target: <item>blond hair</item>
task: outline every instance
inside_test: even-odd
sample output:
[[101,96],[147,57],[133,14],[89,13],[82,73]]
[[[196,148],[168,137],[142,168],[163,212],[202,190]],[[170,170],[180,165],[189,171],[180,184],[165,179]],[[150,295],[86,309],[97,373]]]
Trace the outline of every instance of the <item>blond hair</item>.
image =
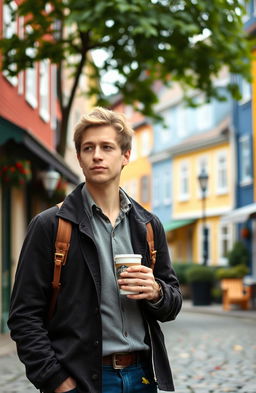
[[74,129],[74,141],[76,150],[78,154],[80,153],[83,134],[87,129],[92,127],[111,126],[116,130],[117,136],[117,141],[123,153],[131,149],[131,143],[133,134],[133,130],[130,126],[127,120],[123,114],[115,112],[111,110],[106,109],[102,107],[95,107],[91,112],[87,114],[82,116],[80,120],[76,125]]

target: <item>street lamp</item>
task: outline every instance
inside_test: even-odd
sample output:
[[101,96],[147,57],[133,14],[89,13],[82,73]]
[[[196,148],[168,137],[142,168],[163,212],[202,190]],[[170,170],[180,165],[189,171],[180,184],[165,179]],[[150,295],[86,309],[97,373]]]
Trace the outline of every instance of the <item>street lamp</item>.
[[42,172],[41,173],[41,177],[44,187],[47,192],[49,197],[51,197],[52,196],[55,189],[60,178],[60,173],[52,169],[50,169]]
[[209,177],[205,169],[206,168],[202,168],[201,172],[198,177],[198,179],[200,186],[202,194],[202,213],[203,233],[203,265],[207,266],[208,254],[208,230],[206,226],[206,193],[208,182]]

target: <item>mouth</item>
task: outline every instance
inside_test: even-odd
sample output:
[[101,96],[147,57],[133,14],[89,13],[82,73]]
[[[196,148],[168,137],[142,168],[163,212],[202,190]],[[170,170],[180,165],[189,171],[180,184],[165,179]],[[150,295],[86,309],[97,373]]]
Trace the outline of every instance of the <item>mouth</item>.
[[103,166],[95,166],[90,168],[92,169],[90,170],[95,171],[99,171],[104,170],[107,168]]

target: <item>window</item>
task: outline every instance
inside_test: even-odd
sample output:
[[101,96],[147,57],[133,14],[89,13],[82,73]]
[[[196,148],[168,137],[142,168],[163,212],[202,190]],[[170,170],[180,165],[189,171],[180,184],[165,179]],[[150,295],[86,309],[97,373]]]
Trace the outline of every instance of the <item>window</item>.
[[251,90],[251,84],[247,81],[244,79],[242,79],[240,83],[240,89],[242,97],[240,101],[238,102],[242,105],[251,100],[252,95]]
[[170,204],[171,202],[171,182],[170,171],[166,171],[164,174],[163,181],[163,201],[165,205]]
[[210,226],[206,224],[205,228],[202,224],[200,227],[200,263],[201,263],[205,262],[204,261],[205,258],[208,266],[210,263],[210,257],[211,253],[210,248],[210,243],[211,245],[210,238],[211,235],[210,230]]
[[205,103],[207,104],[203,104],[196,109],[197,125],[198,132],[206,130],[212,127],[213,123],[213,118],[212,107],[210,103]]
[[156,207],[160,205],[160,180],[156,173],[156,176],[153,177],[153,206]]
[[144,156],[148,156],[150,152],[151,149],[150,144],[150,138],[149,131],[147,130],[143,130],[140,135],[141,139],[141,155]]
[[45,122],[47,122],[50,120],[49,109],[49,73],[50,69],[48,60],[42,60],[40,64],[40,85],[39,89],[40,103],[39,111],[40,115]]
[[[24,92],[24,71],[20,71],[18,77],[18,94],[22,95]],[[18,34],[21,39],[24,38],[24,17],[21,16],[19,19]]]
[[123,184],[123,188],[131,198],[136,199],[137,199],[137,179],[132,179]]
[[[27,69],[26,72],[26,78],[25,87],[26,91],[25,93],[25,97],[27,101],[33,108],[37,108],[37,73],[36,66],[34,63],[32,67]],[[28,56],[33,59],[35,54],[35,52],[34,48],[27,48],[26,51],[27,56]],[[26,29],[27,33],[31,33],[32,28],[30,26],[26,26]]]
[[227,167],[227,157],[226,152],[222,151],[224,152],[220,152],[217,157],[217,193],[220,194],[226,193],[228,190],[228,186]]
[[56,65],[51,64],[50,68],[51,72],[51,89],[50,102],[51,110],[50,108],[51,118],[51,127],[56,130],[57,126],[57,114],[56,116],[57,110],[57,70]]
[[183,162],[180,167],[180,200],[183,201],[187,200],[189,197],[189,171],[188,164],[187,162]]
[[137,189],[138,184],[137,179],[132,179],[131,181],[130,179],[129,186],[129,194],[133,199],[137,199]]
[[150,200],[150,177],[146,175],[144,176],[142,176],[140,180],[140,189],[141,203],[148,203]]
[[252,180],[252,169],[251,148],[251,142],[249,134],[244,136],[242,136],[239,140],[239,146],[240,158],[239,162],[240,170],[240,185],[244,186],[245,185],[250,184]]
[[137,158],[137,141],[135,135],[132,140],[132,146],[130,159],[131,161],[135,161]]
[[219,230],[219,261],[221,265],[226,265],[228,264],[227,253],[232,247],[232,236],[231,225],[229,225],[221,224]]
[[[11,4],[4,4],[3,7],[3,36],[6,38],[10,38],[15,34],[17,34],[17,22],[16,20],[12,20],[12,11],[16,9],[17,7],[16,3],[14,2],[9,3]],[[18,77],[16,76],[8,76],[7,72],[3,72],[3,74],[10,83],[15,87],[18,83]],[[14,72],[16,68],[15,65],[14,65],[9,68]]]

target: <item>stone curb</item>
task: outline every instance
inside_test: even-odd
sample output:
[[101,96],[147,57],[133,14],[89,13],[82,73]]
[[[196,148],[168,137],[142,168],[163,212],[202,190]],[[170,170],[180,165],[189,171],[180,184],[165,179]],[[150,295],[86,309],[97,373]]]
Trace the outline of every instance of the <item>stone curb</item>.
[[247,311],[239,310],[224,311],[221,307],[215,306],[193,306],[191,302],[185,301],[182,307],[181,312],[186,312],[204,314],[225,317],[237,318],[249,320],[256,321],[256,310],[251,310]]

